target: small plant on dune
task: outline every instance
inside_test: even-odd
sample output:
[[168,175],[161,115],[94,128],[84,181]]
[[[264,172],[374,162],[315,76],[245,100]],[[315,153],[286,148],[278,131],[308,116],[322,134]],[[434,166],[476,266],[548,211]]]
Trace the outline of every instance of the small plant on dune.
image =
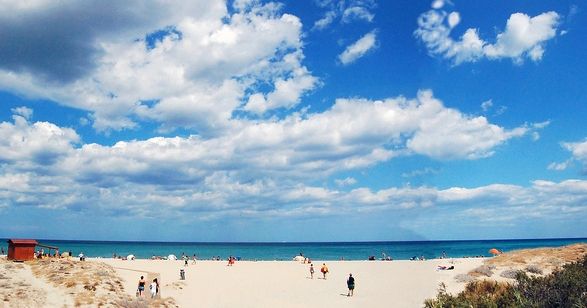
[[535,274],[539,274],[540,276],[543,272],[541,268],[537,265],[533,264],[526,267],[526,271]]
[[445,288],[441,288],[436,298],[425,301],[424,305],[429,308],[446,307],[545,307],[587,307],[587,254],[581,260],[565,265],[562,269],[545,276],[530,277],[523,271],[516,272],[516,282],[511,284],[488,281],[475,281],[468,284],[464,291],[455,296],[447,293]]
[[489,265],[483,265],[474,269],[471,273],[474,275],[481,275],[485,276],[490,277],[493,275],[493,271],[491,270],[495,269],[495,266]]
[[516,279],[517,275],[519,271],[520,270],[511,269],[507,269],[509,270],[505,270],[499,275],[502,277],[512,279]]
[[475,278],[468,274],[459,274],[455,276],[455,281],[459,282],[460,283],[467,283],[471,282],[475,280]]

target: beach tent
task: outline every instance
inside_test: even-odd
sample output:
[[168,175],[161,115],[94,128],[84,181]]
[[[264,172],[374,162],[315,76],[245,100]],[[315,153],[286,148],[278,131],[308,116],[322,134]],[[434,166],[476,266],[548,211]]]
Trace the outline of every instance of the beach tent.
[[293,261],[303,262],[305,259],[303,256],[295,256],[293,259]]
[[128,255],[126,259],[129,260],[134,260],[135,258],[136,257],[132,254]]
[[167,259],[170,260],[177,260],[177,257],[175,255],[171,254],[169,255],[168,255]]

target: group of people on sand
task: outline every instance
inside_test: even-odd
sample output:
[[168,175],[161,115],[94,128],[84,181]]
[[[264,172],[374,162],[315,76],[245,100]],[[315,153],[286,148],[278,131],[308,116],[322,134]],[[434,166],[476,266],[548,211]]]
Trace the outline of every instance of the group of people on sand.
[[[347,296],[353,296],[355,287],[355,279],[350,272],[347,282],[348,291]],[[327,278],[327,274],[329,273],[329,269],[324,262],[320,270],[320,271],[323,275],[323,279],[326,280]],[[310,269],[309,267],[310,274],[310,278],[313,279],[315,271],[314,268],[313,264],[310,264]]]
[[237,258],[233,256],[229,256],[228,261],[227,267],[228,266],[233,266],[235,262],[237,259]]
[[[159,283],[157,278],[154,278],[150,285],[149,284],[150,294],[151,298],[156,298],[159,293]],[[139,282],[138,281],[137,297],[142,297],[145,292],[146,280],[145,282],[144,276],[141,276]]]

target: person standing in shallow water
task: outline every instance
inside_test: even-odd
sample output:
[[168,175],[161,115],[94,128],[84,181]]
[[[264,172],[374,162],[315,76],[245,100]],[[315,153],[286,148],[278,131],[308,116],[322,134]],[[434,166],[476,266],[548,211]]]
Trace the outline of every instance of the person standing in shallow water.
[[347,296],[353,296],[354,292],[355,284],[355,280],[351,273],[350,275],[349,273],[349,278],[347,280],[347,285],[349,290],[347,294]]

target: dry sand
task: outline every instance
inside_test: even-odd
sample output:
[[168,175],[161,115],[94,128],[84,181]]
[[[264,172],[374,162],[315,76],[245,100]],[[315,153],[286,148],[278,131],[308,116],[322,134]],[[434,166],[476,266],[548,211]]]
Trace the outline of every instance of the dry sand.
[[[325,281],[319,271],[322,261],[314,261],[315,270],[314,279],[310,279],[309,265],[291,261],[240,261],[230,268],[225,261],[198,261],[195,265],[190,262],[188,267],[184,267],[183,261],[147,260],[138,260],[128,261],[109,259],[99,259],[91,262],[103,262],[112,266],[122,278],[125,289],[130,294],[134,294],[140,275],[153,276],[157,272],[161,282],[162,295],[173,297],[179,307],[354,307],[421,307],[425,299],[435,297],[440,282],[444,282],[450,290],[459,291],[464,288],[464,283],[457,283],[454,279],[454,275],[466,273],[482,264],[483,259],[453,259],[418,261],[326,261],[330,271]],[[347,297],[346,279],[351,272],[356,280],[355,297]],[[454,265],[456,270],[437,271],[437,265]],[[186,281],[179,280],[179,269],[186,269]]]
[[20,263],[9,261],[4,258],[0,258],[0,307],[7,307],[141,307],[147,307],[148,303],[156,307],[176,307],[175,302],[169,298],[158,299],[153,302],[135,298],[126,292],[120,279],[115,270],[107,264],[96,262],[81,262],[74,259],[61,259],[51,258]]
[[[199,261],[184,268],[183,261],[147,260],[90,259],[84,263],[73,259],[48,259],[17,263],[0,258],[0,307],[246,307],[421,307],[425,299],[435,297],[440,283],[444,283],[448,292],[456,293],[464,289],[465,282],[456,282],[462,278],[475,279],[508,280],[500,276],[506,270],[528,270],[528,266],[538,268],[546,275],[566,263],[577,260],[587,252],[587,244],[578,244],[560,248],[545,248],[515,251],[492,258],[439,259],[423,261],[326,261],[330,271],[325,281],[319,271],[323,261],[314,261],[316,271],[314,279],[310,279],[309,265],[291,261],[241,261],[230,268],[225,261]],[[161,298],[153,300],[135,297],[138,280],[142,274],[149,281],[157,277],[161,284]],[[350,272],[356,279],[355,297],[347,297],[346,280]],[[179,280],[179,269],[186,270],[186,280]],[[440,265],[447,266],[454,265],[455,270],[437,270]]]

